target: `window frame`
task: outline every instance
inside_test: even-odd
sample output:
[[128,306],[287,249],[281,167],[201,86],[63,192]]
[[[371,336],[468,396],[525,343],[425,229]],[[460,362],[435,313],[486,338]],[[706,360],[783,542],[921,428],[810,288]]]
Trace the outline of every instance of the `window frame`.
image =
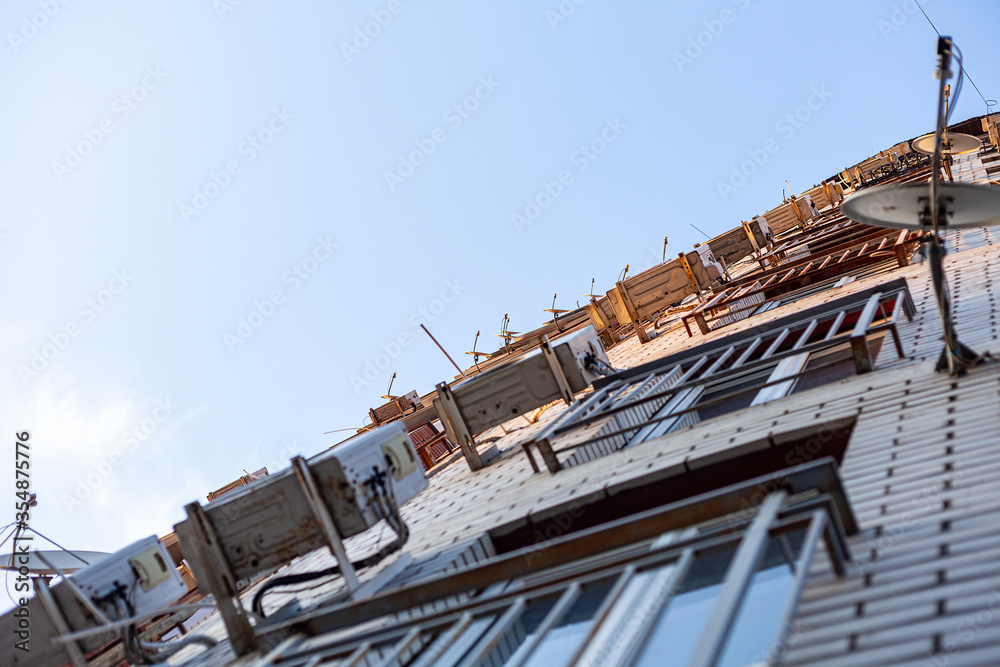
[[[622,592],[637,573],[670,564],[690,563],[696,552],[735,545],[735,552],[698,644],[696,664],[711,665],[723,650],[744,596],[772,536],[805,529],[804,538],[793,567],[794,577],[767,652],[779,650],[792,618],[814,555],[822,538],[832,571],[841,576],[850,557],[846,536],[858,531],[833,459],[821,459],[749,480],[552,540],[541,551],[529,546],[459,572],[445,574],[363,600],[321,609],[268,629],[276,633],[294,632],[264,659],[268,665],[295,667],[334,658],[411,661],[412,665],[435,664],[447,647],[462,639],[476,619],[492,616],[495,620],[478,634],[456,664],[476,664],[488,656],[531,600],[553,595],[560,596],[541,622],[531,650],[537,647],[570,609],[582,586],[616,577],[569,661],[572,665],[592,654],[597,664],[630,664],[635,652],[605,644],[615,638]],[[460,591],[480,593],[454,605],[437,606]],[[671,598],[672,589],[653,605],[661,611]],[[606,662],[608,654],[618,662]]]
[[[550,472],[555,473],[565,467],[584,462],[697,423],[699,402],[707,386],[773,366],[773,370],[764,383],[714,399],[718,402],[749,391],[757,391],[750,405],[757,405],[782,398],[793,392],[797,379],[821,369],[809,366],[810,354],[825,354],[848,344],[857,374],[869,372],[876,366],[869,341],[891,333],[900,358],[905,356],[897,326],[903,316],[911,320],[916,311],[904,278],[898,278],[845,296],[822,305],[751,328],[638,367],[596,380],[593,392],[550,423],[523,447],[533,471],[540,472],[530,448],[537,448]],[[559,453],[570,455],[560,462]]]

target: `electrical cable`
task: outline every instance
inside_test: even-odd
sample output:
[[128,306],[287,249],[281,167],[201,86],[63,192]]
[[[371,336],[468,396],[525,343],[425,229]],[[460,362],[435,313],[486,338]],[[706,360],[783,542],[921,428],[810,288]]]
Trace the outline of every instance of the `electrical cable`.
[[950,123],[950,119],[954,112],[960,95],[964,78],[964,68],[962,65],[961,50],[953,41],[949,45],[952,53],[952,57],[959,63],[959,68],[955,88],[952,95],[952,99],[949,107],[946,122]]
[[184,648],[192,644],[202,644],[208,649],[212,648],[218,644],[218,641],[205,635],[191,635],[175,641],[165,642],[146,642],[141,640],[137,640],[138,646],[143,649],[157,651],[152,659],[158,662],[164,662]]
[[592,353],[588,352],[584,357],[584,365],[586,369],[605,376],[611,374],[620,372],[620,370],[609,365]]
[[[116,581],[113,589],[106,596],[90,598],[92,602],[100,606],[102,610],[93,609],[99,627],[79,634],[94,635],[112,632],[118,627],[118,635],[125,658],[131,664],[150,665],[163,663],[169,657],[188,645],[198,642],[212,648],[217,642],[213,639],[202,635],[193,635],[174,642],[145,642],[141,640],[138,628],[140,618],[136,616],[136,599],[139,579],[136,575],[130,587]],[[160,614],[174,612],[178,609],[168,608],[158,611],[144,613],[141,617],[147,619]]]
[[[15,530],[11,531],[0,543],[0,549],[7,542],[16,531],[16,527]],[[15,526],[16,522],[12,522],[0,528],[0,535],[4,531],[13,526]]]
[[4,586],[6,594],[16,608],[19,604],[12,596],[10,592],[9,581],[9,575],[12,570],[14,563],[16,546],[20,535],[26,527],[25,524],[15,522],[14,524],[8,524],[8,526],[13,525],[15,526],[11,534],[4,541],[13,537],[12,550],[9,566],[4,571]]
[[[317,579],[340,574],[340,566],[333,566],[323,570],[283,576],[267,582],[258,590],[253,599],[252,606],[253,612],[262,618],[266,618],[263,608],[263,598],[265,594],[274,588],[308,582]],[[377,552],[367,557],[351,563],[355,569],[362,569],[373,566],[402,547],[409,534],[399,536]]]
[[[198,643],[212,649],[218,641],[205,635],[191,635],[175,641],[165,642],[145,642],[140,638],[136,623],[130,623],[119,632],[126,659],[131,663],[145,665],[162,664],[169,658],[190,644]],[[116,590],[109,602],[114,605],[115,615],[121,621],[135,616],[135,598],[139,581],[137,577],[128,592],[125,592],[123,587]]]
[[[960,69],[960,74],[964,73],[976,91],[980,96],[987,108],[987,113],[991,112],[990,107],[997,104],[997,100],[988,100],[982,93],[972,78],[965,70],[960,58],[958,58]],[[930,25],[939,37],[943,37],[941,33],[929,17],[920,4],[919,0],[915,0],[916,5]],[[961,55],[960,50],[958,55]]]
[[[396,533],[398,537],[373,554],[350,564],[356,569],[363,569],[373,566],[401,548],[409,538],[408,528],[400,516],[392,488],[392,466],[389,466],[388,474],[378,471],[366,482],[373,489],[376,511]],[[263,608],[263,598],[266,593],[275,588],[302,583],[339,574],[341,570],[338,565],[322,570],[282,576],[266,582],[255,594],[252,603],[252,611],[261,618],[266,618]],[[388,477],[388,489],[385,481]]]

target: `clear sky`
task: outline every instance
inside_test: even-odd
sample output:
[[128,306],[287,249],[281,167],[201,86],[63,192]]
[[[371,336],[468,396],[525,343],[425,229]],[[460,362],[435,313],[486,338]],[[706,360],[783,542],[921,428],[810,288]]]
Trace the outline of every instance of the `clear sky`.
[[[665,235],[670,257],[704,239],[691,224],[714,236],[780,203],[786,179],[796,194],[880,149],[934,129],[936,33],[911,1],[654,3],[554,0],[531,3],[383,0],[356,2],[217,0],[130,3],[75,0],[5,0],[0,6],[0,134],[0,278],[4,287],[0,307],[0,491],[14,499],[14,433],[30,430],[30,485],[40,499],[30,518],[33,527],[69,548],[111,552],[149,533],[166,534],[184,516],[183,505],[261,466],[282,469],[293,454],[313,455],[350,434],[323,432],[360,426],[396,371],[395,392],[428,391],[455,371],[418,326],[424,322],[451,354],[467,363],[477,329],[481,348],[493,348],[505,312],[516,332],[538,327],[557,292],[557,307],[573,308],[591,288],[607,291],[628,263],[634,272],[660,260]],[[964,50],[966,68],[986,98],[1000,97],[997,1],[925,0],[927,15]],[[987,105],[967,80],[953,118],[983,114]]]

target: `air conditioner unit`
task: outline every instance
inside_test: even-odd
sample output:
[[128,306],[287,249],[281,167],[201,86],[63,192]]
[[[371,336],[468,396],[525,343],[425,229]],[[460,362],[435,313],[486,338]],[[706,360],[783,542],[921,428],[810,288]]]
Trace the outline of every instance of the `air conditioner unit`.
[[762,216],[756,216],[750,224],[750,228],[755,240],[760,248],[768,247],[772,245],[774,241],[774,235],[766,219]]
[[799,198],[799,208],[806,221],[819,216],[819,212],[812,200],[811,196],[807,194]]
[[773,243],[773,234],[767,220],[762,216],[757,216],[749,222],[745,222],[742,226],[728,231],[700,245],[699,248],[707,245],[711,250],[713,256],[718,260],[723,260],[727,266],[731,266],[736,262],[743,258],[767,248]]
[[370,409],[369,413],[375,426],[389,422],[406,414],[409,410],[413,410],[421,407],[421,401],[419,396],[416,391],[411,391],[377,407]]
[[391,491],[397,505],[402,505],[428,486],[408,433],[401,422],[395,422],[366,433],[300,463],[252,484],[238,489],[203,507],[188,504],[189,519],[175,526],[185,557],[203,593],[210,592],[208,582],[215,574],[206,565],[204,552],[198,550],[204,537],[190,518],[193,511],[203,513],[226,568],[235,582],[281,566],[298,557],[329,544],[330,538],[322,529],[328,516],[339,540],[362,532],[381,521],[384,511],[378,501],[379,491]]
[[391,471],[391,475],[387,475],[397,504],[402,505],[426,488],[428,484],[415,452],[415,447],[402,421],[382,427],[336,446],[330,453],[340,465],[347,482],[355,491],[355,497],[367,528],[376,524],[380,519],[374,504],[371,487],[366,482],[373,475]]
[[165,608],[187,594],[187,589],[166,548],[157,536],[151,536],[134,543],[94,564],[75,572],[70,577],[89,599],[110,619],[122,620],[128,616],[122,603],[122,595],[127,595],[133,609],[132,616]]
[[696,245],[693,251],[686,254],[686,259],[694,277],[700,289],[710,289],[714,283],[725,275],[725,269],[717,260],[710,246],[706,244]]
[[184,555],[202,592],[213,595],[225,623],[233,650],[240,656],[259,647],[243,605],[235,602],[239,581],[279,567],[324,545],[332,550],[350,595],[361,586],[342,540],[364,531],[384,518],[397,534],[397,539],[364,563],[369,566],[402,546],[409,534],[397,508],[428,486],[408,433],[402,422],[395,422],[364,434],[307,460],[300,457],[293,458],[291,467],[202,507],[197,501],[186,506],[187,520],[175,526]]
[[[26,606],[16,608],[0,618],[0,634],[11,641],[16,641],[18,628],[23,629],[26,618],[30,626],[28,652],[10,649],[0,661],[0,665],[15,665],[19,667],[56,667],[69,663],[72,659],[66,644],[55,639],[62,635],[101,628],[101,623],[88,605],[92,605],[111,622],[138,617],[167,608],[189,592],[162,542],[155,536],[150,536],[69,575],[67,581],[61,581],[50,588],[42,583]],[[120,628],[83,636],[72,643],[73,650],[85,653],[104,647],[119,636]]]
[[473,446],[475,435],[561,398],[571,403],[573,393],[581,391],[591,385],[610,365],[595,328],[589,325],[550,343],[546,340],[541,347],[508,364],[496,367],[450,387],[445,382],[438,385],[434,405],[446,428],[450,439],[461,446],[473,471],[483,466]]

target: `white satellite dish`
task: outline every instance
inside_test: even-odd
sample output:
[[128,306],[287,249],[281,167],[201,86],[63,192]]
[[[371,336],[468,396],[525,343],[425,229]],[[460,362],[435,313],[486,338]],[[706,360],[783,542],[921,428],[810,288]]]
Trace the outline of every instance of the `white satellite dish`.
[[[841,205],[841,212],[851,219],[875,226],[920,231],[926,231],[931,225],[927,216],[930,210],[930,185],[926,183],[907,183],[877,186],[859,191],[847,197]],[[1000,188],[966,183],[942,183],[937,186],[942,209],[939,224],[944,229],[987,226],[1000,223]]]
[[[977,137],[966,134],[949,132],[943,138],[942,155],[960,155],[970,153],[978,150],[982,147],[982,143]],[[911,146],[915,151],[932,156],[935,151],[935,132],[913,139]]]

